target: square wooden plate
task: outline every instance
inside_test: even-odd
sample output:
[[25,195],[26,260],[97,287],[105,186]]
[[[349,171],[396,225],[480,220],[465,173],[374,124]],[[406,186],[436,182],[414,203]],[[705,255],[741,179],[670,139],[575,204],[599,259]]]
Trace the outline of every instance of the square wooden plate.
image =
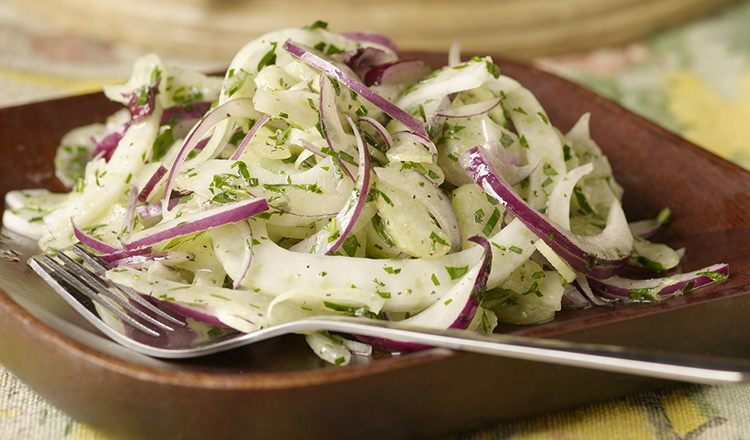
[[[36,244],[5,232],[0,237],[0,362],[49,401],[78,420],[118,438],[418,438],[484,426],[494,422],[556,410],[664,385],[668,382],[573,368],[440,350],[366,360],[344,368],[327,366],[311,353],[301,337],[284,337],[216,356],[190,361],[161,361],[133,354],[104,338],[73,311],[23,263],[37,251]],[[507,61],[499,62],[504,73],[516,78],[535,93],[556,126],[567,131],[583,112],[592,112],[592,134],[609,157],[618,180],[625,189],[624,207],[631,220],[650,218],[668,205],[675,221],[660,238],[672,246],[687,248],[683,269],[688,271],[719,262],[730,263],[731,278],[725,283],[656,304],[628,304],[559,313],[554,321],[538,326],[523,327],[501,326],[499,332],[720,356],[750,357],[750,238],[750,174],[574,84],[533,68]],[[61,190],[53,175],[53,157],[60,138],[68,129],[104,119],[117,108],[100,93],[0,110],[0,195],[12,189],[39,187]],[[441,67],[446,62],[445,54],[409,54]],[[15,263],[9,248],[19,254]]]

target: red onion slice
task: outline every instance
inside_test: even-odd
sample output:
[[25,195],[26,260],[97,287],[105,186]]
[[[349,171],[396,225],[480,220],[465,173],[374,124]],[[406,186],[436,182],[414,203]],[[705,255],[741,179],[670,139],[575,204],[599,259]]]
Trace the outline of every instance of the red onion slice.
[[492,197],[500,202],[536,235],[578,271],[595,278],[607,278],[617,273],[626,262],[632,249],[628,248],[619,249],[615,246],[605,246],[605,242],[610,241],[615,245],[624,240],[617,240],[622,234],[620,229],[624,228],[627,236],[632,240],[627,224],[624,220],[624,215],[617,217],[617,209],[621,214],[621,208],[617,200],[613,201],[605,230],[601,235],[593,237],[580,237],[572,235],[560,227],[552,224],[548,219],[532,208],[513,191],[512,187],[505,182],[494,168],[487,156],[486,150],[480,147],[475,147],[460,156],[460,161],[469,176]]
[[[136,211],[140,217],[140,218],[144,220],[150,218],[162,215],[162,203],[155,203],[153,204],[145,205],[136,207]],[[179,203],[182,197],[172,197],[168,203],[168,207],[170,210]]]
[[[415,316],[398,322],[402,325],[424,329],[467,329],[479,307],[484,294],[492,263],[492,253],[489,241],[485,237],[475,236],[468,239],[484,248],[483,258],[445,295],[432,305]],[[354,335],[360,340],[382,350],[394,352],[410,352],[430,348],[424,345],[382,338]]]
[[244,220],[256,214],[267,211],[269,207],[265,198],[255,198],[224,205],[203,211],[187,214],[173,220],[168,221],[131,235],[126,238],[123,243],[125,249],[135,249],[156,244],[162,241],[209,229],[215,227]]
[[326,227],[304,240],[290,248],[291,251],[331,255],[338,251],[351,232],[364,207],[370,184],[370,157],[366,146],[353,120],[347,116],[347,119],[353,130],[359,153],[359,162],[357,179],[351,194],[346,204],[331,223],[334,227],[333,232]]
[[161,203],[155,203],[153,204],[145,205],[136,207],[136,211],[143,220],[162,215],[162,207]]
[[498,106],[503,98],[496,98],[476,103],[467,105],[454,109],[443,110],[437,113],[436,116],[448,118],[467,118],[474,117],[486,114]]
[[611,305],[612,300],[594,294],[589,284],[588,279],[585,275],[578,274],[576,280],[571,284],[575,285],[588,301],[592,304],[596,306],[604,306]]
[[124,94],[123,95],[128,101],[127,106],[130,111],[132,123],[137,123],[146,118],[152,114],[156,103],[155,99],[158,91],[158,87],[161,81],[161,77],[157,77],[151,84],[145,85],[133,92]]
[[74,233],[75,237],[83,244],[94,250],[104,253],[114,253],[122,250],[112,246],[100,241],[97,239],[87,234],[77,227],[73,218],[70,218],[71,223]]
[[349,39],[356,41],[374,43],[386,47],[391,50],[396,54],[399,52],[397,47],[393,41],[387,37],[383,35],[378,33],[366,32],[345,32],[340,34]]
[[180,252],[173,252],[143,253],[130,255],[108,261],[111,268],[124,267],[141,268],[144,264],[158,261],[168,261],[173,264],[189,260],[191,254]]
[[250,143],[257,132],[262,126],[270,120],[270,116],[266,114],[256,121],[255,123],[245,136],[236,150],[231,157],[231,160],[235,161],[239,159],[242,154],[249,143]]
[[629,299],[639,301],[659,301],[669,296],[688,293],[698,288],[726,280],[729,275],[729,269],[727,264],[717,264],[695,271],[666,277],[643,280],[633,280],[616,276],[601,281],[593,279],[589,280],[591,287],[609,296]]
[[583,309],[591,307],[592,305],[589,300],[588,300],[574,283],[569,283],[564,286],[564,293],[561,302],[562,309]]
[[108,163],[111,157],[125,133],[131,125],[130,121],[120,126],[114,131],[106,135],[100,139],[92,136],[91,140],[95,147],[94,151],[92,153],[92,158],[95,158],[101,155]]
[[[196,120],[203,116],[210,108],[211,102],[202,101],[182,106],[175,106],[164,110],[159,124],[164,125],[170,122],[180,122],[190,120]],[[92,137],[92,143],[96,146],[91,157],[96,157],[101,154],[104,159],[108,162],[123,136],[133,122],[128,122],[116,128],[114,132],[112,132],[100,139]],[[199,146],[195,148],[203,148]]]
[[[208,113],[202,121],[195,126],[183,144],[170,170],[162,200],[163,205],[167,205],[175,183],[176,176],[188,155],[196,146],[209,132],[217,123],[228,118],[252,118],[256,112],[253,108],[252,99],[248,98],[239,98],[227,102],[217,107],[212,111]],[[166,210],[170,210],[172,207],[166,206]]]
[[365,116],[360,118],[359,120],[368,124],[379,134],[385,143],[386,151],[390,150],[393,144],[393,140],[390,134],[386,128],[376,120],[370,117]]
[[376,66],[369,70],[364,77],[364,82],[367,86],[378,85],[388,86],[395,85],[411,85],[430,74],[432,70],[429,64],[420,60],[398,60],[385,64]]
[[196,306],[189,307],[170,301],[159,301],[159,304],[186,318],[188,318],[214,326],[224,328],[233,328],[221,322],[216,316],[195,309]]
[[372,91],[359,81],[334,65],[308,50],[289,40],[284,45],[284,49],[304,62],[319,69],[330,77],[336,79],[393,118],[406,126],[412,131],[425,137],[429,138],[423,123],[394,104]]
[[372,47],[366,47],[339,54],[331,55],[331,58],[337,61],[342,62],[348,66],[360,78],[364,79],[367,73],[373,68],[380,65],[385,64],[393,60],[394,56],[382,50]]
[[210,140],[210,138],[205,138],[203,139],[197,143],[194,149],[197,150],[203,150]]
[[167,169],[163,165],[159,165],[159,167],[150,178],[139,195],[137,200],[145,202],[148,198],[151,193],[158,183],[167,172]]
[[110,252],[99,255],[99,258],[110,264],[115,261],[121,260],[137,256],[143,256],[151,254],[152,252],[151,248],[144,248],[129,250],[118,249],[114,248],[114,252]]
[[181,105],[170,107],[164,110],[161,119],[161,124],[164,125],[170,123],[170,122],[175,123],[192,120],[197,120],[204,116],[210,109],[211,105],[211,101],[199,101],[189,104]]

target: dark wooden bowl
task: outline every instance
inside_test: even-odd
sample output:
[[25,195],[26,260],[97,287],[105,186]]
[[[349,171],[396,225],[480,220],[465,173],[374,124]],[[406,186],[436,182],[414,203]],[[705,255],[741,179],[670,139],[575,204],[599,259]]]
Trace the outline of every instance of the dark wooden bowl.
[[[37,251],[34,243],[5,233],[0,239],[0,247],[20,253],[20,263],[0,259],[0,362],[48,400],[73,417],[117,438],[145,439],[314,438],[408,438],[430,436],[484,426],[500,421],[561,409],[669,384],[669,382],[560,366],[438,350],[369,360],[342,369],[325,365],[310,352],[300,337],[288,336],[219,355],[191,361],[160,361],[131,353],[100,335],[25,266],[24,260]],[[750,173],[699,148],[572,83],[517,63],[500,61],[503,72],[518,79],[538,96],[554,124],[566,131],[583,112],[592,112],[592,135],[605,150],[625,191],[625,209],[632,220],[652,217],[667,205],[672,209],[674,221],[662,238],[669,244],[688,249],[683,270],[692,270],[718,262],[729,263],[732,275],[726,283],[657,304],[622,304],[612,307],[560,312],[554,322],[528,327],[502,326],[499,332],[720,356],[750,357],[750,294]],[[60,137],[71,128],[103,119],[116,108],[99,93],[0,110],[0,193],[28,187],[60,188],[53,175],[53,156]],[[445,54],[411,54],[439,66],[445,64]]]

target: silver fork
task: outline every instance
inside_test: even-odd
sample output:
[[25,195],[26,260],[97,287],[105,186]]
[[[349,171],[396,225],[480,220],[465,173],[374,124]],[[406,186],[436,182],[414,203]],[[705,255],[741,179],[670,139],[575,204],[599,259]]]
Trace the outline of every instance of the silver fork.
[[[470,352],[657,378],[707,384],[746,382],[750,380],[750,362],[742,360],[659,352],[608,345],[575,343],[557,340],[519,337],[499,334],[485,335],[456,330],[433,330],[406,328],[395,323],[358,318],[327,316],[299,320],[259,330],[248,334],[216,328],[206,329],[188,325],[186,320],[173,312],[164,310],[128,287],[119,285],[103,278],[109,264],[77,245],[74,250],[94,271],[88,269],[63,253],[58,254],[59,261],[49,257],[35,257],[29,260],[30,267],[38,274],[79,313],[107,336],[123,346],[152,357],[173,359],[198,357],[221,352],[286,334],[323,330],[390,339]],[[107,319],[106,313],[111,313],[115,320]],[[114,327],[118,322],[122,328],[118,330]]]

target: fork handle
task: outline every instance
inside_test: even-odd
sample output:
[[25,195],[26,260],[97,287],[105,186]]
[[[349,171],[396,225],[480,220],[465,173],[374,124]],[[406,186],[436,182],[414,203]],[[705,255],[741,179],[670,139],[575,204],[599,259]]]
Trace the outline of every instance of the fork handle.
[[360,320],[336,318],[312,318],[297,322],[301,330],[327,330],[422,344],[430,346],[516,359],[534,361],[663,379],[705,384],[720,384],[746,382],[750,379],[750,362],[743,360],[637,349],[612,345],[576,343],[558,340],[520,337],[500,334],[484,335],[459,330],[429,331],[403,328],[394,323],[370,320],[366,324]]

